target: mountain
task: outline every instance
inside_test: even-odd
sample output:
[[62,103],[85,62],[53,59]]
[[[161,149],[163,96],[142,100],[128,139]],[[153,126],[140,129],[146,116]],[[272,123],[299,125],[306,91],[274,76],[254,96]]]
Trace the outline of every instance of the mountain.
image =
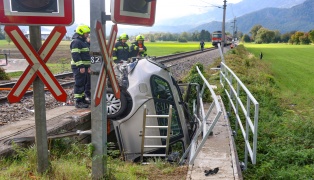
[[[314,15],[314,0],[305,0],[302,4],[296,5],[290,8],[267,8],[244,15],[240,17],[236,18],[236,26],[238,27],[238,31],[248,34],[252,27],[258,24],[262,26],[271,30],[278,30],[282,33],[290,32],[291,31],[298,30],[306,32],[310,30],[314,29],[314,23],[313,19]],[[218,29],[222,29],[222,22],[209,22],[211,23],[206,23],[198,26],[189,30],[190,32],[197,31],[204,29],[212,32]],[[232,23],[231,21],[225,23],[226,32],[233,32],[232,27],[231,29]]]
[[281,9],[277,8],[268,8],[252,13],[243,16],[237,19],[237,25],[239,30],[247,34],[254,25],[259,24],[268,29],[273,30],[278,30],[282,33],[284,33],[296,30],[306,32],[310,30],[314,29],[314,23],[313,19],[314,15],[314,0],[308,0],[303,3],[299,5],[294,6],[290,8]]
[[[226,21],[229,21],[234,19],[234,17],[239,17],[243,15],[257,11],[266,8],[270,7],[279,8],[290,8],[293,6],[303,3],[306,0],[269,0],[265,1],[257,0],[242,0],[241,2],[234,4],[230,3],[229,5],[227,2],[226,13]],[[205,13],[191,16],[187,16],[172,20],[168,20],[168,24],[185,25],[189,24],[189,23],[193,22],[194,23],[189,25],[193,25],[197,24],[198,25],[206,23],[213,21],[222,21],[223,15],[223,9],[219,8],[212,8],[212,9]],[[223,4],[221,4],[222,8]]]
[[[203,28],[211,32],[222,29],[222,25],[223,9],[219,8],[213,8],[206,13],[190,16],[186,16],[179,18],[169,19],[161,25],[155,25],[152,27],[140,27],[136,29],[119,27],[119,31],[130,32],[129,34],[133,35],[137,33],[158,32],[163,32],[178,33],[185,32],[201,31]],[[306,0],[269,0],[265,1],[257,0],[242,0],[241,2],[234,4],[227,4],[226,13],[226,32],[232,32],[231,23],[234,17],[238,17],[261,10],[265,8],[271,7],[276,8],[289,8],[302,3]],[[239,23],[237,20],[237,24],[239,31],[244,31],[239,27]],[[107,32],[109,31],[107,28]]]

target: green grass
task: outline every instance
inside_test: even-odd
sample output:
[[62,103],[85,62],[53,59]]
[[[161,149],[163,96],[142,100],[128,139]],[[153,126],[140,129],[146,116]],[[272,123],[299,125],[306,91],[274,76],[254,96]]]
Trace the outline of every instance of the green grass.
[[[34,146],[26,149],[13,146],[17,153],[9,158],[0,158],[0,180],[23,179],[38,179],[47,180],[51,179],[60,180],[70,180],[75,179],[82,180],[91,179],[92,169],[92,159],[90,155],[90,149],[91,145],[87,145],[75,143],[70,138],[61,139],[52,141],[52,146],[50,147],[49,160],[51,170],[41,174],[36,171],[37,167],[36,147]],[[118,180],[123,179],[134,180],[143,179],[141,180],[152,179],[165,179],[168,177],[176,177],[173,179],[185,179],[187,167],[179,167],[176,165],[171,164],[164,161],[158,160],[148,165],[143,165],[129,162],[125,162],[118,159],[112,159],[109,155],[107,158],[107,171],[104,179],[113,180],[117,179]]]
[[[148,50],[147,51],[148,56],[163,56],[177,53],[190,51],[199,50],[200,48],[199,42],[189,42],[185,43],[173,42],[145,42],[145,46],[146,46]],[[71,71],[70,63],[71,55],[69,51],[70,41],[61,41],[57,48],[52,56],[53,58],[54,54],[56,54],[60,53],[62,58],[55,60],[49,60],[47,64],[47,65],[51,71],[55,74],[66,71]],[[1,53],[1,49],[16,49],[15,45],[12,42],[9,46],[6,40],[0,40],[0,51]],[[23,72],[17,72],[13,73],[9,73],[9,77],[15,78],[19,77]],[[209,48],[212,47],[211,43],[206,41],[205,48]],[[131,42],[128,42],[129,46],[131,45]]]
[[297,105],[300,110],[305,109],[311,110],[314,105],[314,73],[313,68],[314,46],[308,45],[298,45],[276,44],[266,44],[262,45],[252,44],[245,44],[245,47],[257,57],[258,57],[260,52],[263,52],[263,61],[270,63],[272,72],[278,86],[279,86],[281,90],[281,94],[282,98],[287,99],[286,105]]
[[[249,162],[247,170],[243,172],[245,179],[314,179],[314,119],[313,102],[314,95],[312,92],[313,87],[311,68],[312,61],[310,57],[314,57],[313,46],[301,46],[281,44],[243,44],[249,52],[244,49],[242,45],[231,51],[231,53],[225,57],[227,65],[233,70],[250,91],[259,103],[258,141],[257,144],[257,162],[255,166]],[[235,139],[240,162],[244,160],[244,144],[242,135]],[[262,51],[264,55],[263,60],[259,60],[259,53]],[[231,117],[231,123],[233,128],[234,117]],[[226,98],[222,96],[226,103]]]
[[[145,42],[145,46],[147,47],[147,54],[150,56],[161,56],[183,52],[191,51],[195,50],[199,50],[200,48],[199,42],[177,43],[179,42]],[[206,48],[212,47],[211,43],[210,42],[206,42],[205,47]]]

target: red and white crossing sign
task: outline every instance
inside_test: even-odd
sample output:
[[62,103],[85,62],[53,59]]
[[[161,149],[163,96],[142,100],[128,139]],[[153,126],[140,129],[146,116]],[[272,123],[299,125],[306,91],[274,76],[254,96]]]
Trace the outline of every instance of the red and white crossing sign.
[[106,83],[106,75],[108,71],[108,73],[110,82],[114,93],[116,98],[120,99],[120,89],[113,68],[111,58],[114,45],[118,30],[117,31],[117,26],[116,24],[112,26],[109,42],[109,48],[106,44],[106,40],[102,26],[102,24],[98,21],[97,20],[95,30],[102,55],[104,60],[100,71],[100,75],[97,82],[95,94],[94,93],[95,106],[97,106],[100,104],[103,94]]
[[66,93],[53,75],[45,64],[48,60],[62,39],[66,33],[66,30],[64,26],[56,26],[46,40],[43,45],[37,53],[21,31],[18,26],[5,26],[4,30],[14,43],[29,63],[29,65],[8,95],[8,101],[11,103],[19,102],[31,84],[34,80],[37,74],[47,87],[55,98],[59,101],[65,102],[67,98],[67,94]]

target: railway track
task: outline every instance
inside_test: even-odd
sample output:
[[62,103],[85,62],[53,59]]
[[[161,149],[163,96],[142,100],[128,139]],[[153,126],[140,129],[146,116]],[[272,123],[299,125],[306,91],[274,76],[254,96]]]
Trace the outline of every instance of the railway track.
[[216,49],[218,49],[214,47],[212,48],[207,48],[202,51],[198,50],[186,52],[174,54],[165,56],[161,56],[156,58],[156,61],[162,63],[166,63],[178,60],[179,59],[185,58],[191,56],[192,56],[206,52],[211,51]]
[[[55,76],[58,81],[62,87],[69,87],[74,85],[73,73],[71,72],[67,73],[64,73],[56,75]],[[6,103],[7,101],[7,96],[9,89],[10,91],[12,87],[13,88],[16,82],[8,82],[0,84],[0,104],[2,103]],[[25,96],[32,96],[33,94],[32,87],[30,87],[30,90],[25,93]]]
[[[171,66],[171,68],[177,80],[180,80],[180,75],[185,74],[192,66],[194,64],[198,62],[202,63],[205,66],[213,62],[215,58],[219,57],[218,51],[211,51],[215,49],[214,48],[206,49],[202,52],[198,50],[196,51],[165,56],[159,57],[156,58],[156,61],[163,63],[167,66]],[[22,98],[20,103],[9,104],[6,97],[9,91],[0,91],[0,127],[12,122],[22,120],[29,116],[34,116],[34,103],[32,97],[33,93],[31,90],[26,92],[28,93]],[[74,100],[73,91],[73,77],[72,73],[65,73],[63,74],[55,75],[61,85],[69,88],[64,88],[68,95],[68,101],[65,103],[56,101],[55,99],[49,91],[46,91],[45,95],[46,97],[46,109],[53,109],[60,106],[73,105]],[[10,82],[2,83],[2,85],[0,81],[0,88],[12,88],[16,82]]]

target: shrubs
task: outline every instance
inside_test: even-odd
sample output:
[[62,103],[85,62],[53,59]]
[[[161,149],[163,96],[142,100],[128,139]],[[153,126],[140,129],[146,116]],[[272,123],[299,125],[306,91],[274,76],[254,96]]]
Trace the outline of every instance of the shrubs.
[[1,67],[0,68],[0,80],[10,80],[10,76],[9,78],[8,74],[6,74],[4,69]]

